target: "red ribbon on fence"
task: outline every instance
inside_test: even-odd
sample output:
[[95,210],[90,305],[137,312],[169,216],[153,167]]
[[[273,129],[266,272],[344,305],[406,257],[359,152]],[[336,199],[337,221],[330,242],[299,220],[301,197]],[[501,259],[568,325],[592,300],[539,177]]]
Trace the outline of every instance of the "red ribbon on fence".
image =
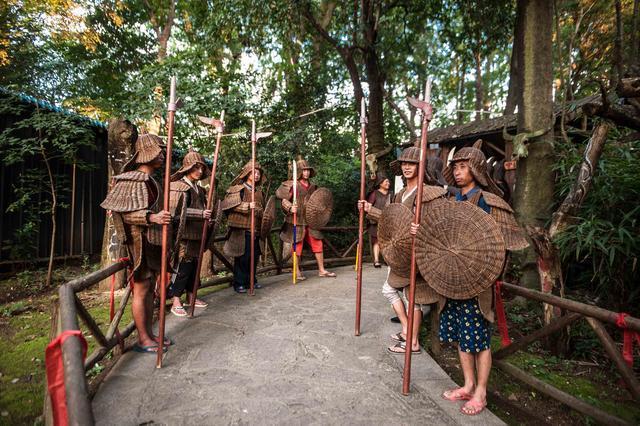
[[495,290],[495,301],[497,321],[497,326],[501,337],[501,341],[502,347],[509,346],[512,342],[509,336],[504,305],[501,293],[502,287],[502,281],[496,281]]
[[83,359],[86,358],[87,348],[87,343],[80,330],[68,330],[63,332],[50,342],[45,351],[45,361],[47,385],[52,407],[54,425],[67,425],[68,421],[66,399],[66,392],[64,382],[64,371],[62,355],[62,344],[69,336],[77,336],[82,343]]
[[630,315],[626,313],[619,313],[616,320],[616,324],[619,328],[623,329],[623,345],[622,354],[623,358],[630,368],[633,368],[633,354],[634,340],[640,347],[640,333],[628,329],[625,318]]

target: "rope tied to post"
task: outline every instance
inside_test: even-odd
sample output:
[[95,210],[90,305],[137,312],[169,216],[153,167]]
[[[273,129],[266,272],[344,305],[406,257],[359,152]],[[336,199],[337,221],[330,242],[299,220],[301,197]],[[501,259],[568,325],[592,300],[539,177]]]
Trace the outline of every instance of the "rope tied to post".
[[636,342],[640,348],[640,333],[629,329],[625,318],[630,315],[627,313],[622,312],[618,314],[616,320],[616,325],[623,330],[623,344],[622,355],[624,360],[630,368],[633,368],[633,356],[634,342]]
[[503,281],[497,280],[495,287],[495,295],[496,319],[497,325],[501,338],[501,343],[502,347],[506,347],[510,345],[512,341],[509,336],[508,328],[506,319],[506,315],[503,301],[501,293]]

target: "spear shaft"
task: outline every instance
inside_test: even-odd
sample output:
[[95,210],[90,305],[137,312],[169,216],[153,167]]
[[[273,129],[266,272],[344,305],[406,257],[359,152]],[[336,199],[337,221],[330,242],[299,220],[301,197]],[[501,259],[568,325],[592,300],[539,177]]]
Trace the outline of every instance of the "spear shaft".
[[250,250],[250,286],[248,294],[252,296],[254,295],[255,276],[255,233],[255,188],[256,184],[255,177],[255,158],[256,136],[256,131],[255,120],[252,120],[251,147],[252,151],[251,158],[251,182],[252,180],[251,189],[251,209]]
[[[362,285],[362,266],[363,244],[364,224],[365,212],[362,206],[359,211],[359,226],[358,241],[356,257],[357,282],[356,291],[356,308],[355,331],[355,336],[360,336],[361,305]],[[361,159],[360,176],[360,200],[364,200],[365,196],[365,162],[366,140],[366,124],[367,124],[365,100],[362,97],[360,118],[361,130],[361,144],[360,155]]]
[[[191,293],[189,317],[193,318],[195,310],[195,302],[197,299],[197,294],[200,284],[200,278],[206,242],[208,238],[209,224],[205,219],[203,222],[200,245],[195,275],[193,288]],[[223,109],[220,117],[219,124],[216,128],[217,135],[210,180],[210,186],[207,197],[206,210],[212,210],[213,197],[215,193],[215,180],[220,144],[224,128],[224,117],[225,113]],[[215,232],[215,230],[211,228],[211,232]]]
[[[411,364],[411,360],[413,340],[415,296],[417,267],[416,268],[415,250],[416,236],[412,234],[410,279],[409,290],[409,304],[407,314],[408,318],[407,331],[405,345],[405,358],[403,376],[403,384],[402,391],[403,395],[408,395],[410,387]],[[420,224],[422,207],[423,189],[426,159],[427,133],[428,126],[431,118],[426,112],[429,108],[431,83],[428,78],[425,89],[425,97],[424,101],[413,102],[421,107],[423,112],[420,147],[420,158],[418,170],[418,185],[416,190],[416,194],[414,223]]]
[[[157,349],[157,357],[156,368],[162,368],[163,351],[164,347],[165,317],[166,290],[167,280],[168,258],[167,260],[168,250],[169,224],[162,224],[162,243],[160,279],[160,295],[159,318],[159,339]],[[176,99],[176,77],[171,77],[170,94],[170,98],[168,108],[168,134],[166,150],[165,170],[163,192],[163,211],[169,211],[170,183],[172,150],[174,131],[175,112],[177,108]]]

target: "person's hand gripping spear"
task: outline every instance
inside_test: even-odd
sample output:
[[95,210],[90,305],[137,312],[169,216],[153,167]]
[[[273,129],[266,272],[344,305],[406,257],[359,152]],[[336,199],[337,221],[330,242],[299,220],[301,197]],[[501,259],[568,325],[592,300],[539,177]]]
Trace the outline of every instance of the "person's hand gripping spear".
[[[363,245],[364,223],[365,212],[363,208],[359,208],[359,220],[357,253],[356,256],[357,262],[356,266],[357,270],[356,305],[355,333],[356,337],[360,335],[361,304],[362,284],[362,267]],[[361,156],[360,179],[360,198],[361,202],[365,201],[365,162],[366,140],[366,126],[367,122],[366,111],[366,104],[363,96],[361,104],[360,122],[361,126]]]
[[[166,154],[165,169],[163,191],[163,211],[169,211],[171,165],[172,151],[174,133],[175,113],[178,107],[178,102],[176,102],[176,77],[171,77],[170,92],[170,98],[168,108],[168,135],[166,149]],[[159,320],[159,335],[158,344],[160,348],[164,343],[165,319],[165,312],[168,260],[168,250],[169,224],[162,224],[162,244],[160,278],[160,297]],[[162,368],[162,362],[163,350],[158,348],[156,368]]]
[[297,165],[295,157],[292,164],[293,166],[293,184],[292,188],[293,194],[293,202],[292,206],[293,210],[293,264],[292,275],[293,285],[297,284],[297,271],[298,267],[297,250],[297,208]]
[[416,193],[415,210],[414,221],[411,226],[412,244],[411,248],[409,296],[409,305],[407,308],[408,320],[405,347],[405,359],[403,377],[403,386],[402,391],[403,395],[408,395],[410,386],[411,362],[411,357],[413,341],[413,337],[416,279],[417,268],[415,256],[415,245],[417,229],[420,223],[421,217],[423,189],[425,170],[428,125],[432,118],[432,108],[430,101],[431,81],[427,79],[425,90],[424,102],[411,97],[407,97],[408,102],[413,106],[422,111],[422,123],[420,147],[420,158],[418,170],[418,181]]
[[[216,132],[216,142],[211,173],[209,191],[207,197],[206,210],[212,210],[213,197],[215,193],[215,179],[221,139],[224,131],[224,119],[225,111],[223,110],[219,119],[198,116],[198,119],[203,123],[214,127]],[[191,295],[190,303],[189,318],[193,318],[195,309],[195,303],[197,299],[197,293],[200,283],[200,275],[205,247],[209,234],[215,235],[215,226],[209,227],[209,222],[204,220],[202,230],[199,253],[194,281],[193,289]]]
[[250,287],[247,295],[254,295],[255,275],[255,206],[255,187],[257,183],[255,179],[255,170],[256,144],[259,139],[270,136],[273,132],[256,133],[255,120],[252,120],[251,147],[252,147],[251,166],[251,175],[253,181],[251,187],[251,225],[250,256]]

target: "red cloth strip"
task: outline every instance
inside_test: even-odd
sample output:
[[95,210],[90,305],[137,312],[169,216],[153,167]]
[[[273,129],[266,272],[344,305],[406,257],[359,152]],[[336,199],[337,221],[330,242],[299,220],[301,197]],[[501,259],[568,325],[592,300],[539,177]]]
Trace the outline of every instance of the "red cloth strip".
[[502,281],[496,281],[495,290],[495,301],[497,321],[497,326],[501,337],[501,341],[502,347],[509,346],[512,342],[509,336],[504,305],[501,293],[502,287]]
[[619,313],[616,320],[616,324],[619,328],[623,329],[623,345],[622,354],[623,358],[629,367],[633,369],[633,356],[634,342],[640,346],[640,333],[633,331],[629,329],[626,323],[625,317],[630,315],[626,313]]
[[77,336],[82,343],[83,359],[86,359],[87,347],[87,343],[80,330],[68,330],[63,332],[50,342],[45,351],[45,364],[48,390],[51,401],[54,425],[68,425],[68,418],[66,400],[66,392],[64,382],[64,371],[62,353],[62,344],[69,336]]

